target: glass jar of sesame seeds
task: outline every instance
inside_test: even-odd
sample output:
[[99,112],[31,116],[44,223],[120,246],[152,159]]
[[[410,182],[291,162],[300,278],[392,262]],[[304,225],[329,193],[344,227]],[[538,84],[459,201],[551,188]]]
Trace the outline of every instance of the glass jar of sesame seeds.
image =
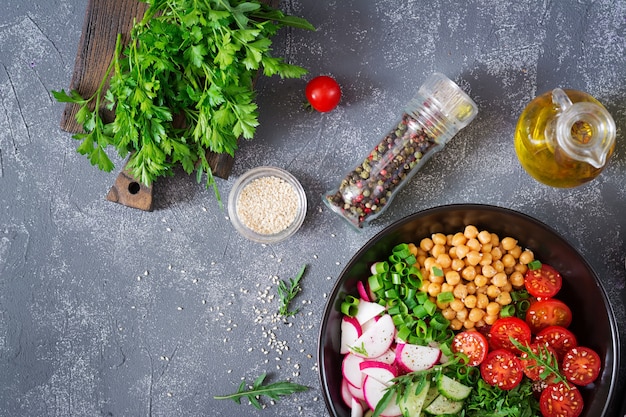
[[402,187],[406,184],[432,155],[442,149],[451,138],[474,119],[477,113],[477,105],[458,85],[442,74],[436,73],[429,77],[419,89],[417,94],[407,105],[400,119],[370,152],[343,178],[338,187],[324,194],[324,202],[335,212],[339,214],[357,228],[361,228],[382,214]]

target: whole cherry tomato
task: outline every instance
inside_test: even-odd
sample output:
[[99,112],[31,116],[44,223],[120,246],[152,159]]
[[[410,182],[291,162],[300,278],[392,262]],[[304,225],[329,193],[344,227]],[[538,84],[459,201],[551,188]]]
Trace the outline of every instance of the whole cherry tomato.
[[320,112],[327,112],[335,108],[341,100],[341,90],[339,85],[331,76],[318,76],[309,81],[305,90],[305,94],[307,99],[313,108]]

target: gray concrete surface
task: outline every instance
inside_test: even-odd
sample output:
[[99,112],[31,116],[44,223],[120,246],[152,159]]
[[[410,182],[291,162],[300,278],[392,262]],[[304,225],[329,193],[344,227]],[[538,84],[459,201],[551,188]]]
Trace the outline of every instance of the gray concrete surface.
[[[345,264],[369,238],[397,219],[422,209],[452,203],[486,203],[515,209],[551,225],[585,256],[601,277],[619,321],[622,340],[626,340],[625,289],[626,113],[626,1],[552,1],[288,0],[280,5],[285,11],[307,18],[319,29],[314,33],[286,29],[275,38],[275,53],[311,70],[303,80],[260,79],[258,86],[261,125],[254,140],[240,146],[232,177],[217,184],[225,197],[239,175],[257,165],[273,165],[290,170],[304,185],[310,204],[303,229],[287,242],[269,246],[248,242],[237,234],[209,191],[182,174],[155,184],[155,211],[145,213],[104,200],[117,174],[100,172],[75,152],[76,142],[58,128],[63,106],[52,99],[50,90],[68,87],[86,6],[86,0],[2,0],[0,31],[0,416],[326,416],[318,380],[316,352],[319,321],[326,297]],[[435,71],[443,72],[463,86],[479,105],[479,117],[425,167],[381,219],[359,234],[325,208],[320,197],[380,139],[426,76]],[[595,182],[572,190],[553,189],[532,181],[517,163],[512,140],[517,117],[533,96],[555,87],[569,87],[589,92],[604,103],[617,121],[619,138],[616,153],[604,173]],[[250,381],[265,371],[273,381],[287,378],[312,387],[308,392],[288,397],[260,412],[245,404],[213,400],[214,395],[233,392],[243,377]],[[344,89],[342,105],[326,115],[302,110],[305,81],[317,74],[333,74]],[[302,312],[285,322],[277,321],[276,278],[292,278],[303,264],[309,265],[298,302]]]

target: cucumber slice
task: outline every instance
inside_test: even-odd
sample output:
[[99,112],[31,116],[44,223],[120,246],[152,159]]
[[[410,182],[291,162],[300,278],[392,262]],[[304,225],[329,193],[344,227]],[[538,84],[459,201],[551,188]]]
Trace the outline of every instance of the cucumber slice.
[[421,389],[418,393],[414,392],[419,388],[415,384],[408,388],[407,389],[407,393],[399,405],[402,411],[403,415],[408,416],[419,416],[424,406],[426,398],[430,390],[430,381],[426,381],[421,387]]
[[455,401],[459,401],[463,400],[469,396],[471,392],[472,388],[461,383],[456,380],[446,376],[440,373],[437,378],[437,387],[441,395],[442,395],[451,400]]
[[456,414],[462,410],[464,405],[463,401],[455,401],[449,399],[443,395],[438,395],[432,403],[425,408],[426,412],[432,415],[443,415]]
[[432,384],[434,385],[431,385],[426,396],[424,403],[424,408],[431,404],[437,396],[441,395],[440,394],[436,384]]

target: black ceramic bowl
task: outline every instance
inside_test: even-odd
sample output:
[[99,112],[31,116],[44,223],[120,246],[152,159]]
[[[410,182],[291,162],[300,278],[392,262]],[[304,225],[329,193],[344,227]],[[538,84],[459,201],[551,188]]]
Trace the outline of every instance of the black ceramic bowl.
[[605,292],[596,274],[582,256],[564,239],[548,226],[526,215],[499,207],[480,205],[450,205],[422,211],[400,220],[373,237],[350,261],[340,275],[327,302],[323,316],[320,330],[318,356],[321,382],[324,398],[330,415],[334,417],[350,417],[350,410],[343,402],[340,390],[341,382],[340,325],[341,319],[340,304],[346,294],[357,295],[356,283],[369,276],[369,267],[373,262],[386,258],[396,244],[404,242],[415,242],[436,232],[453,233],[463,230],[465,226],[471,224],[497,234],[501,237],[510,236],[516,238],[522,247],[531,249],[538,260],[551,265],[561,272],[564,282],[558,298],[564,301],[572,308],[573,322],[570,328],[576,335],[580,344],[596,349],[603,361],[603,368],[597,382],[581,389],[585,404],[582,417],[602,417],[607,415],[617,385],[620,354],[616,321]]

